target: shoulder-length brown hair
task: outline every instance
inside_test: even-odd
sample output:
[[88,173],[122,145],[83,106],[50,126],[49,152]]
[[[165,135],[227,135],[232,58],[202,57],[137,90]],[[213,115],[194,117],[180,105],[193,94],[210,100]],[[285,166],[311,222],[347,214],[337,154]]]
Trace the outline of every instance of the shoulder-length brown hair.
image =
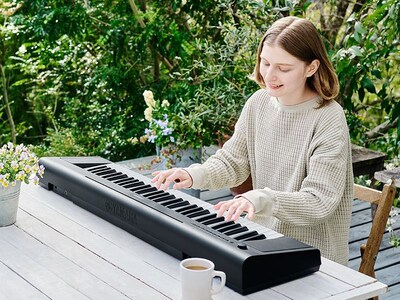
[[254,74],[254,79],[261,87],[265,88],[265,83],[260,73],[261,53],[264,45],[273,46],[278,46],[305,63],[309,64],[316,59],[321,63],[318,69],[312,76],[307,79],[307,84],[318,93],[323,100],[321,106],[332,100],[336,99],[339,93],[339,85],[337,76],[329,59],[321,37],[314,25],[308,20],[295,17],[286,17],[280,19],[273,23],[263,37],[258,47],[257,58]]

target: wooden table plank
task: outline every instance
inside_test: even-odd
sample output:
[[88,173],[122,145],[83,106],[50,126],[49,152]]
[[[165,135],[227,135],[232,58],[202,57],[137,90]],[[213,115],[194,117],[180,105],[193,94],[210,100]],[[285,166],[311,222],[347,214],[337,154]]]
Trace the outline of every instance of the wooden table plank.
[[[63,284],[65,291],[69,288],[93,299],[179,299],[180,289],[179,261],[119,228],[81,208],[52,192],[39,188],[24,186],[21,193],[19,214],[16,225],[10,227],[6,230],[0,230],[0,243],[7,243],[18,251],[32,267],[30,271],[18,270],[27,279],[30,275],[44,278],[35,278],[35,285],[45,287],[46,277],[58,284]],[[267,299],[283,300],[294,299],[328,299],[334,294],[355,296],[359,290],[368,294],[370,290],[364,291],[368,286],[374,286],[381,292],[381,285],[376,286],[376,280],[323,258],[322,270],[302,278],[245,296],[241,295],[225,287],[222,293],[214,296],[213,300],[230,299],[252,299],[256,300]],[[5,255],[2,259],[0,250],[0,266],[5,260]],[[12,260],[12,248],[7,256]],[[97,285],[103,286],[100,292]],[[95,291],[90,294],[89,287]],[[363,286],[357,290],[355,286]]]
[[[24,245],[32,244],[35,249],[38,242],[17,227],[12,226],[10,227],[2,228],[0,243],[0,260],[4,263],[28,283],[42,293],[45,298],[58,299],[90,299],[72,287],[58,276],[30,257],[39,254],[35,251],[31,252],[31,247],[27,252],[13,244]],[[49,252],[48,251],[44,251],[43,255]],[[34,293],[30,296],[34,297]]]
[[[112,299],[116,297],[125,298],[141,298],[145,297],[149,299],[156,298],[173,298],[178,296],[169,288],[179,283],[167,273],[159,272],[151,272],[148,265],[129,251],[125,251],[116,245],[75,222],[71,222],[70,218],[43,205],[39,205],[37,201],[27,200],[21,200],[20,207],[28,213],[37,216],[40,220],[26,220],[22,211],[17,222],[30,234],[53,249],[62,256],[75,264],[80,266],[81,272],[92,274],[98,280],[89,284],[91,278],[87,278],[87,286],[94,285],[96,289],[90,288],[90,292],[96,291],[96,295],[90,295],[97,299]],[[103,284],[108,287],[102,291]],[[62,235],[57,235],[57,232],[62,232]],[[74,281],[72,284],[81,284]],[[103,221],[99,217],[97,221]],[[40,225],[44,223],[48,226]],[[85,290],[85,294],[90,293]]]
[[344,282],[348,282],[355,287],[358,286],[362,286],[370,284],[376,282],[377,280],[361,273],[358,273],[359,276],[355,277],[354,274],[354,270],[345,267],[332,261],[326,259],[322,257],[323,264],[321,266],[320,271],[324,273],[328,274]]
[[[385,293],[387,290],[387,286],[379,282],[375,282],[375,283],[358,288],[357,290],[355,289],[336,295],[327,298],[327,300],[341,300],[345,299],[358,300],[364,300],[373,297],[378,290],[381,293]],[[361,291],[362,295],[359,295]]]
[[[128,273],[140,277],[143,282],[159,290],[172,299],[179,299],[180,286],[179,261],[156,248],[146,243],[127,232],[83,209],[58,195],[40,188],[34,188],[30,201],[22,201],[21,207],[38,217],[44,222],[56,230],[61,232],[69,238],[74,240],[85,248],[99,255],[106,261],[110,261],[114,265]],[[243,299],[243,296],[226,287],[222,293],[214,296],[213,300],[226,299]],[[271,299],[289,299],[272,290],[267,291],[263,290],[262,294],[270,295]],[[53,196],[51,201],[44,201],[44,195],[49,193]],[[140,299],[161,299],[161,295],[156,297],[136,297]],[[258,295],[254,293],[250,299],[257,299]],[[118,257],[125,257],[125,260],[118,260]]]
[[[272,288],[279,293],[284,293],[292,299],[309,299],[311,294],[315,299],[324,299],[329,297],[333,294],[343,293],[354,288],[353,286],[340,280],[333,281],[331,276],[323,273],[324,272],[319,272],[303,278],[300,280],[294,280],[284,284]],[[306,292],[304,287],[305,283],[308,287]]]
[[[0,299],[26,300],[25,299],[49,300],[50,298],[42,293],[35,287],[18,274],[14,269],[5,262],[3,260],[6,249],[1,248],[0,251]],[[19,256],[16,254],[15,259]]]

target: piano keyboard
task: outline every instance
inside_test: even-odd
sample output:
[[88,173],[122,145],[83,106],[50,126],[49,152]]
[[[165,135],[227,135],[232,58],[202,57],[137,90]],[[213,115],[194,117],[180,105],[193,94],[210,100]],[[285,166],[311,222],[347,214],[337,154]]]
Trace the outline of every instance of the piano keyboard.
[[318,270],[321,263],[320,251],[308,245],[282,235],[245,218],[240,218],[236,222],[224,220],[224,217],[217,217],[216,212],[211,204],[176,190],[158,191],[149,178],[99,157],[44,157],[38,162],[46,168],[44,175],[40,180],[40,185],[59,194],[85,209],[126,230],[163,251],[180,259],[191,257],[203,257],[212,260],[217,268],[225,272],[227,276],[227,286],[242,294],[247,294],[312,273]]
[[172,190],[163,191],[158,189],[151,183],[150,179],[118,165],[114,164],[111,166],[106,165],[84,168],[89,172],[126,189],[142,196],[149,200],[164,206],[168,209],[176,212],[196,222],[209,226],[210,228],[239,241],[245,241],[261,239],[267,239],[280,237],[283,235],[249,220],[241,217],[236,221],[225,222],[223,217],[216,218],[216,213],[212,205],[197,198],[184,194],[185,200],[182,199],[182,194]]

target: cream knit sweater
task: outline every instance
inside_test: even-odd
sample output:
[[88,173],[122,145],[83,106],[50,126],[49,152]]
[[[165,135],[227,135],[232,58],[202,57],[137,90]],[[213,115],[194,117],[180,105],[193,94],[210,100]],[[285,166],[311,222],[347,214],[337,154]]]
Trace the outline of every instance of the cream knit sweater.
[[242,195],[255,205],[256,215],[254,221],[283,234],[301,241],[320,249],[323,256],[346,265],[348,260],[348,237],[351,212],[351,202],[353,198],[353,181],[350,144],[348,130],[344,114],[340,105],[333,101],[321,108],[316,109],[319,97],[295,106],[285,106],[279,103],[277,99],[269,96],[266,90],[259,90],[249,98],[235,127],[235,131],[231,139],[202,165],[196,164],[186,169],[193,178],[193,188],[206,188],[215,189],[240,185],[251,174],[253,182],[253,190]]

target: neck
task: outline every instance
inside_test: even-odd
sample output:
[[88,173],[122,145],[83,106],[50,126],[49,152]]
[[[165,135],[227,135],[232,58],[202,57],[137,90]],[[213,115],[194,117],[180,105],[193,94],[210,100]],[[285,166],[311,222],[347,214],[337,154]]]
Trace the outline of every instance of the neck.
[[313,90],[308,87],[307,86],[304,90],[298,93],[286,96],[280,97],[278,97],[278,100],[281,104],[289,106],[294,105],[300,104],[309,100],[313,99],[318,96],[318,93],[314,90]]

